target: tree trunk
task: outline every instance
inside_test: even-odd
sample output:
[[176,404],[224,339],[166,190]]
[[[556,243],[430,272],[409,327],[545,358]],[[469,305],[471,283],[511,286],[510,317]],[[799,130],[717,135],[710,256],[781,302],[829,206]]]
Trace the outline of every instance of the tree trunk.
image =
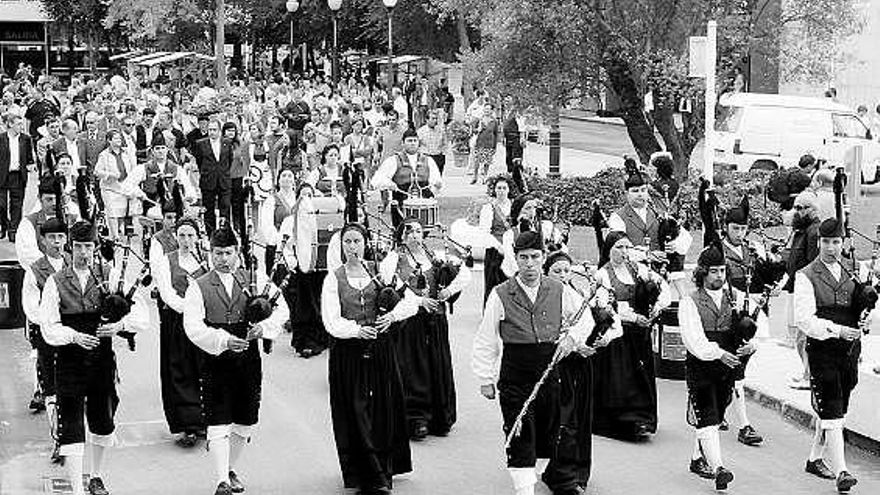
[[96,71],[96,54],[94,34],[94,29],[90,26],[88,27],[87,42],[87,48],[89,56],[89,67],[90,73],[94,74]]
[[548,177],[560,177],[560,156],[561,152],[560,139],[561,138],[559,122],[559,112],[556,108],[550,119],[549,144],[549,158]]
[[619,98],[621,107],[618,114],[625,122],[630,139],[638,154],[641,161],[646,164],[651,154],[661,150],[660,145],[655,136],[652,128],[648,123],[643,110],[644,106],[643,98],[630,68],[625,61],[612,57],[605,57],[603,61],[603,66],[608,76],[611,87]]
[[277,66],[277,61],[278,45],[274,43],[273,42],[271,49],[271,71],[273,74],[276,70]]
[[685,152],[681,137],[675,127],[674,118],[674,109],[667,104],[657,105],[655,102],[655,109],[654,114],[655,124],[663,140],[667,150],[672,154],[674,163],[674,177],[681,183],[687,180],[689,157]]
[[75,59],[75,51],[74,28],[72,22],[68,29],[68,61],[69,73],[71,81],[75,75],[75,68],[76,64]]
[[[456,27],[460,46],[458,51],[462,54],[469,53],[472,49],[468,32],[468,28],[466,18],[462,12],[456,11],[455,16]],[[473,98],[470,80],[467,73],[463,70],[462,75],[461,93],[463,108],[467,108]]]
[[214,49],[216,78],[215,85],[216,89],[223,89],[227,87],[226,68],[224,51],[225,39],[225,22],[226,18],[225,7],[225,0],[216,0],[215,13],[215,45]]

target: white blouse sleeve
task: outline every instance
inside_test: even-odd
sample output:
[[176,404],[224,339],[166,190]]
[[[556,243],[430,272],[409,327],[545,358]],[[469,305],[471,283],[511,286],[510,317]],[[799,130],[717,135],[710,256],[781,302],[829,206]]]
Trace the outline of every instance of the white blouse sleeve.
[[337,338],[346,339],[357,338],[359,333],[360,327],[355,321],[344,318],[341,314],[341,306],[338,291],[338,281],[334,271],[329,271],[324,280],[321,295],[321,311],[322,319],[327,330],[330,334]]
[[513,247],[514,241],[514,237],[513,230],[508,230],[503,234],[502,243],[503,258],[501,267],[503,271],[508,278],[512,277],[518,272],[518,265],[516,264],[515,255]]

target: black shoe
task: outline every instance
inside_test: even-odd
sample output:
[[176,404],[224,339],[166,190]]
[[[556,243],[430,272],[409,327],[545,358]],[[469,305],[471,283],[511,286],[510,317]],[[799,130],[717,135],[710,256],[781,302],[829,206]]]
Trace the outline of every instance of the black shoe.
[[60,455],[60,446],[56,441],[53,451],[51,455],[50,460],[52,464],[57,464],[63,466],[65,460],[64,456]]
[[726,420],[722,420],[722,421],[719,426],[719,430],[722,431],[728,431],[729,429],[729,424]]
[[15,242],[16,234],[15,232],[9,232],[8,234],[8,238],[10,243],[14,243]]
[[105,487],[101,478],[95,477],[89,480],[88,486],[88,490],[90,495],[109,495],[109,491]]
[[34,413],[38,413],[46,410],[45,402],[45,398],[41,391],[35,391],[31,400],[29,404],[29,409]]
[[732,482],[734,478],[733,473],[723,467],[719,467],[716,472],[715,479],[715,490],[726,490],[730,482]]
[[763,437],[757,433],[755,429],[751,425],[747,425],[739,430],[738,437],[738,441],[744,445],[753,446],[757,446],[763,442]]
[[820,478],[825,479],[836,479],[834,474],[829,467],[825,464],[824,460],[820,458],[812,461],[806,461],[805,472],[812,474]]
[[696,474],[700,477],[706,479],[715,479],[715,473],[711,469],[703,456],[702,456],[697,459],[693,459],[691,460],[689,469],[692,473]]
[[836,481],[836,485],[838,492],[844,493],[849,492],[850,489],[857,484],[858,480],[847,471],[842,471],[837,477]]
[[427,436],[429,432],[427,425],[423,423],[419,423],[414,426],[413,431],[411,435],[411,440],[416,441],[420,441],[424,440]]
[[186,432],[179,436],[176,442],[180,447],[187,448],[191,448],[196,445],[197,441],[197,437],[195,433],[191,432]]
[[242,493],[246,490],[243,484],[240,480],[237,475],[234,471],[229,471],[228,475],[230,482],[230,488],[232,493]]
[[215,495],[232,495],[232,490],[230,486],[227,482],[224,481],[219,483],[215,491]]
[[634,439],[637,441],[643,441],[648,440],[651,436],[651,432],[648,426],[644,424],[637,424],[634,429]]

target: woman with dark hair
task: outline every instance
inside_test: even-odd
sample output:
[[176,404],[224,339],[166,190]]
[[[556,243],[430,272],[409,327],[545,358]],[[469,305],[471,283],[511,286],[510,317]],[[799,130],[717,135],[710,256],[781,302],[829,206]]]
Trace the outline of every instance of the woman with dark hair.
[[282,238],[279,232],[285,219],[292,214],[294,205],[297,200],[297,191],[295,191],[295,178],[293,170],[282,167],[279,171],[274,194],[267,197],[261,206],[259,215],[261,236],[265,246],[265,266],[267,274],[271,271],[275,258],[276,248]]
[[[652,320],[664,308],[670,305],[670,295],[667,283],[644,265],[634,263],[630,259],[630,250],[634,247],[625,232],[613,231],[606,236],[603,249],[609,261],[599,269],[596,275],[598,283],[613,293],[618,305],[617,312],[623,324],[623,337],[613,341],[593,358],[594,373],[603,379],[596,382],[594,388],[593,419],[593,433],[613,438],[633,440],[644,440],[657,431],[657,397],[651,333]],[[647,315],[636,311],[638,285],[650,283],[659,285],[660,293],[656,302]]]
[[232,223],[242,240],[242,249],[246,250],[245,244],[247,235],[245,212],[246,193],[244,189],[244,179],[247,175],[247,165],[244,156],[245,150],[239,138],[239,130],[235,122],[227,121],[221,126],[222,138],[230,145],[231,155],[230,177],[231,181],[231,215]]
[[340,177],[340,159],[341,153],[339,147],[335,144],[330,144],[326,145],[321,154],[321,159],[320,174],[321,180],[319,188],[324,194],[328,194],[332,196],[338,194],[337,183]]
[[503,254],[504,250],[502,245],[504,234],[510,229],[511,197],[515,195],[516,188],[508,175],[495,175],[488,180],[487,188],[491,201],[483,206],[480,213],[479,231],[486,233],[486,246],[484,258],[484,304],[493,288],[508,278],[502,269]]
[[387,331],[390,325],[414,315],[417,309],[411,297],[405,297],[389,312],[380,315],[379,294],[385,283],[379,279],[374,262],[363,261],[368,235],[366,229],[358,224],[348,224],[340,231],[344,264],[325,277],[321,297],[321,313],[328,332],[333,336],[328,363],[331,413],[335,440],[345,488],[358,490],[362,493],[388,493],[392,487],[392,476],[412,471],[411,455],[407,434],[403,387],[392,342]]
[[[449,338],[449,324],[446,314],[446,301],[466,287],[471,277],[470,270],[457,259],[448,259],[441,253],[435,253],[423,244],[423,227],[417,218],[407,218],[398,227],[398,248],[387,255],[380,265],[380,272],[386,280],[396,276],[407,284],[419,306],[418,313],[404,322],[392,334],[404,387],[409,437],[417,441],[423,440],[427,435],[446,436],[456,420],[456,397]],[[449,280],[451,272],[458,270],[453,279]]]

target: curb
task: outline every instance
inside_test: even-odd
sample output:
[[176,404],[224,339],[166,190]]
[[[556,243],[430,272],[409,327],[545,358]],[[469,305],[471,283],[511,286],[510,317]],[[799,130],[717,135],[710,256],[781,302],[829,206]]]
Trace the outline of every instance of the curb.
[[[747,399],[757,403],[763,407],[774,411],[781,415],[784,421],[807,430],[815,429],[816,418],[813,412],[790,402],[768,394],[754,386],[746,384],[744,388]],[[845,427],[844,432],[846,443],[874,455],[880,456],[880,441],[864,436]]]

